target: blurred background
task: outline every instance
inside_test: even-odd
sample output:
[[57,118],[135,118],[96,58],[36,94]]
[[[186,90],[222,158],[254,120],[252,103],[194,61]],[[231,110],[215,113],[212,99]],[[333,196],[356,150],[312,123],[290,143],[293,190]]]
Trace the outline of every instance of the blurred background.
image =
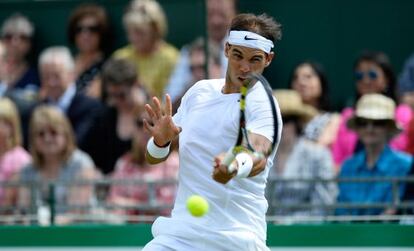
[[[274,167],[270,170],[266,193],[268,201],[268,245],[278,250],[282,247],[298,247],[294,250],[326,248],[330,250],[360,246],[372,250],[397,250],[414,248],[414,115],[414,0],[353,0],[341,1],[319,0],[206,0],[0,0],[0,225],[0,244],[0,249],[43,247],[97,247],[128,249],[141,247],[151,239],[150,225],[159,215],[169,215],[175,198],[179,162],[176,144],[166,162],[154,167],[145,162],[144,155],[149,135],[143,130],[144,106],[152,95],[160,96],[169,92],[173,98],[173,110],[177,109],[184,92],[200,79],[223,77],[227,64],[222,53],[230,20],[235,13],[250,12],[257,14],[266,13],[282,24],[282,39],[275,44],[275,58],[264,74],[271,84],[281,109],[284,127]],[[375,164],[369,166],[365,161],[373,146],[380,145],[381,151],[374,154]],[[379,106],[383,117],[357,117],[354,113],[364,109],[375,115]],[[367,128],[379,129],[373,135],[365,132]],[[367,103],[361,98],[369,95]]]
[[[331,93],[334,107],[339,109],[345,106],[354,93],[352,69],[353,63],[359,52],[365,49],[382,51],[388,54],[396,72],[400,72],[406,58],[413,53],[414,35],[414,24],[412,17],[414,2],[407,0],[368,0],[360,1],[356,0],[342,1],[318,0],[309,1],[303,0],[280,0],[276,1],[264,0],[237,0],[239,12],[267,13],[277,19],[283,26],[283,36],[281,41],[276,44],[275,51],[277,56],[266,73],[273,87],[279,88],[288,86],[288,78],[292,70],[293,66],[304,59],[310,59],[321,62],[325,67],[331,83]],[[0,0],[0,22],[12,13],[17,11],[29,17],[35,25],[36,30],[35,43],[35,54],[47,46],[67,44],[66,25],[70,13],[76,6],[85,1],[71,0]],[[195,37],[205,35],[206,19],[203,0],[160,0],[168,19],[169,29],[166,40],[179,48],[183,45],[192,41]],[[122,24],[122,16],[129,0],[101,0],[95,2],[100,4],[106,8],[113,28],[115,38],[113,50],[126,44],[126,38]]]

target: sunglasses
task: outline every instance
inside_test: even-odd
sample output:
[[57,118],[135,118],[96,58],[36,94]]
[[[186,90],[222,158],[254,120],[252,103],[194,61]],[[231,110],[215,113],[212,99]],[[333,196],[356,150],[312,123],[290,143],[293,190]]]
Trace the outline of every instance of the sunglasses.
[[192,71],[199,70],[203,70],[205,69],[205,65],[203,64],[193,64],[190,66],[190,70]]
[[78,34],[84,32],[94,33],[98,33],[100,30],[99,26],[97,25],[93,25],[89,26],[85,25],[86,26],[77,26],[75,30],[75,33]]
[[22,34],[16,34],[8,33],[10,34],[6,34],[2,36],[3,40],[7,42],[12,40],[13,39],[18,39],[22,41],[29,41],[30,39],[30,37],[26,35]]
[[356,71],[354,74],[355,79],[358,81],[360,81],[364,79],[366,75],[371,80],[376,80],[378,78],[378,74],[377,72],[373,70],[368,70],[370,71]]
[[371,125],[373,127],[385,127],[391,122],[388,120],[373,120],[369,119],[357,118],[355,121],[355,125],[358,127],[363,128],[361,127],[366,127],[369,125]]
[[108,99],[124,100],[125,100],[128,94],[127,92],[112,92],[114,93],[107,92],[107,95]]
[[60,132],[54,129],[46,129],[42,130],[39,130],[36,134],[36,136],[40,138],[43,138],[47,135],[52,136],[50,137],[55,137],[59,135],[60,133]]

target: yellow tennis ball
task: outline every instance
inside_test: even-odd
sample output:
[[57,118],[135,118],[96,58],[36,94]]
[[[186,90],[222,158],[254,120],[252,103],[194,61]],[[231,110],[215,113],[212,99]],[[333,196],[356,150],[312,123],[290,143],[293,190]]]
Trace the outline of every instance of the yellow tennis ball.
[[191,195],[187,200],[187,208],[191,214],[192,215],[196,217],[201,217],[207,213],[209,209],[209,205],[207,201],[202,196],[196,195]]

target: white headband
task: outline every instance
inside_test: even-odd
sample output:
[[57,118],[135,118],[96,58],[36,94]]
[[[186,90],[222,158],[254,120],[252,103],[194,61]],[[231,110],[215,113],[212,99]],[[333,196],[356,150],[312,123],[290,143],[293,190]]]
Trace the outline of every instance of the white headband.
[[272,41],[264,37],[252,32],[246,31],[233,31],[235,30],[231,31],[228,37],[228,44],[243,46],[256,49],[259,49],[267,53],[270,53],[272,48],[274,47],[274,45]]

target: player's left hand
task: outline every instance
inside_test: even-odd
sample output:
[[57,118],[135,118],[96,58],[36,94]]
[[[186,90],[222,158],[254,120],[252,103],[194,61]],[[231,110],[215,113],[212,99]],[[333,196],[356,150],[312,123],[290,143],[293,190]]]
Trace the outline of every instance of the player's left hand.
[[236,170],[231,173],[228,172],[228,168],[227,166],[222,164],[222,160],[224,159],[225,153],[223,153],[215,157],[213,165],[214,165],[214,168],[212,176],[214,180],[220,183],[225,184],[231,180],[237,173],[237,170]]

